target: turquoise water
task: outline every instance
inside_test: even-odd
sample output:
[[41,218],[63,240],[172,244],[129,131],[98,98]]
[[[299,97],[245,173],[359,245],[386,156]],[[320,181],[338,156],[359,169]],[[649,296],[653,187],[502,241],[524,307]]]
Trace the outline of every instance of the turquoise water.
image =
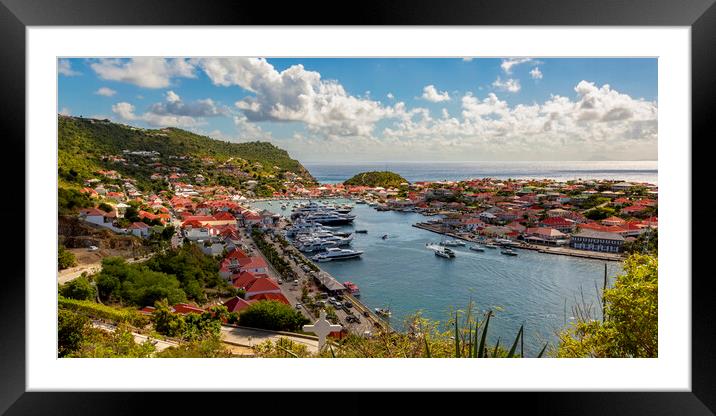
[[[490,324],[490,337],[493,344],[499,336],[502,344],[513,341],[521,324],[525,324],[525,353],[535,356],[546,341],[555,341],[555,331],[563,327],[572,315],[572,307],[584,297],[585,301],[594,305],[595,317],[601,317],[596,287],[602,288],[605,262],[520,250],[517,257],[501,255],[499,251],[487,249],[484,253],[473,252],[464,247],[453,248],[457,255],[453,260],[441,259],[424,247],[427,242],[437,242],[441,238],[438,234],[412,227],[414,223],[424,221],[429,218],[416,213],[380,212],[366,205],[355,205],[353,212],[356,216],[353,226],[340,227],[347,230],[366,229],[368,234],[354,234],[352,248],[365,251],[360,259],[317,264],[340,281],[351,280],[359,286],[363,303],[370,307],[389,307],[393,313],[390,324],[401,330],[404,317],[419,310],[427,317],[444,321],[448,319],[453,308],[464,308],[472,298],[480,310],[501,308]],[[253,206],[288,215],[291,210],[281,211],[279,202],[256,202]],[[618,262],[606,262],[609,276],[613,277],[622,270]],[[380,239],[384,234],[388,234],[388,240]]]

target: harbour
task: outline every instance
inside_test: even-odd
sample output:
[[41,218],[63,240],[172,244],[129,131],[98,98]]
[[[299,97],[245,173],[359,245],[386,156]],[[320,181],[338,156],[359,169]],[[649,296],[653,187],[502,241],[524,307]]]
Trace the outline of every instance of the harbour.
[[[356,216],[352,224],[333,227],[338,231],[353,232],[350,247],[363,252],[359,259],[314,263],[322,270],[332,275],[338,281],[351,281],[360,287],[360,300],[367,310],[388,309],[393,313],[389,320],[391,327],[401,330],[405,318],[417,312],[430,319],[446,321],[454,309],[464,309],[471,300],[483,312],[489,309],[498,312],[491,323],[492,337],[506,339],[512,337],[521,324],[525,324],[525,349],[536,353],[545,341],[555,341],[555,332],[572,318],[572,306],[583,303],[589,305],[597,312],[599,302],[598,289],[603,282],[605,264],[610,278],[621,272],[621,263],[594,259],[552,255],[535,250],[517,248],[518,256],[501,255],[500,250],[486,250],[479,252],[469,249],[469,245],[451,248],[455,253],[455,259],[442,258],[433,254],[425,245],[440,241],[435,232],[412,225],[425,221],[426,217],[417,213],[389,211],[382,212],[364,204],[355,204],[351,213]],[[291,207],[307,200],[288,200],[288,209],[284,211],[268,201],[252,201],[248,204],[258,210],[266,209],[286,216],[290,215]],[[330,199],[322,202],[337,204],[352,203],[347,199]],[[353,230],[366,230],[364,234]]]

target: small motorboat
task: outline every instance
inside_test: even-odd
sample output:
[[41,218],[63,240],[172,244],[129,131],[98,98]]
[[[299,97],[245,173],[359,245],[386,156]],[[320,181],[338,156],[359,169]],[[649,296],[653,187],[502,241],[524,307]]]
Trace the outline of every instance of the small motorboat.
[[388,238],[388,235],[386,234],[381,237],[384,241],[385,240]]
[[356,230],[353,232],[358,233],[366,234],[367,232],[367,230],[363,229],[359,229],[361,230]]
[[485,247],[491,249],[497,249],[498,247],[497,245],[491,244],[485,244],[484,248]]
[[426,247],[434,251],[435,255],[441,257],[450,259],[455,258],[455,252],[450,249],[446,247],[435,244],[430,244],[429,242],[426,246]]
[[508,249],[503,250],[502,249],[501,254],[511,256],[517,256],[517,253],[513,250],[508,248]]
[[473,245],[469,247],[470,250],[478,252],[484,252],[485,250],[484,248],[478,245]]

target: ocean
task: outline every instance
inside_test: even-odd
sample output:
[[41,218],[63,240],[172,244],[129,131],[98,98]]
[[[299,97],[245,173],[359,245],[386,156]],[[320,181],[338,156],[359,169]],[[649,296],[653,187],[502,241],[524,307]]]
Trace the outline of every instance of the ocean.
[[573,161],[569,162],[541,161],[533,162],[512,161],[508,162],[353,162],[341,163],[307,162],[303,164],[320,183],[340,183],[361,172],[379,170],[388,170],[399,174],[411,182],[422,181],[457,180],[488,177],[503,179],[511,178],[515,179],[538,178],[554,179],[563,181],[577,179],[608,179],[658,184],[657,161]]

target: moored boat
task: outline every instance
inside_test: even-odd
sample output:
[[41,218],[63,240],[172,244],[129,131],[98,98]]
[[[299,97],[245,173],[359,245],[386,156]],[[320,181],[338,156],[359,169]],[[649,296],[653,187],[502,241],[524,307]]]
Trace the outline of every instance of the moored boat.
[[517,256],[517,253],[513,250],[508,248],[508,249],[503,250],[502,249],[501,254],[511,256]]
[[360,297],[360,292],[358,286],[354,283],[350,281],[347,281],[343,283],[343,284],[349,292],[349,293],[355,297]]
[[313,260],[319,262],[325,262],[329,261],[350,259],[355,258],[359,258],[363,253],[363,251],[360,251],[348,249],[342,249],[336,247],[327,249],[325,253],[319,254],[312,257]]
[[473,245],[469,247],[470,250],[478,252],[484,252],[485,250],[484,248],[478,245]]
[[465,246],[465,244],[463,241],[455,239],[451,239],[453,240],[445,240],[440,242],[439,244],[443,246],[452,247],[461,246]]

